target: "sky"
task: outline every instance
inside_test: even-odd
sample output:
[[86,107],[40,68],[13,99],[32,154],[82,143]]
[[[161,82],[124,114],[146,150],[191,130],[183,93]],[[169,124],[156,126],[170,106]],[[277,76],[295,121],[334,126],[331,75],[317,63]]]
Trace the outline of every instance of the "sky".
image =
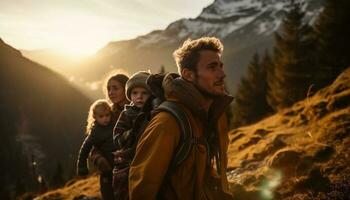
[[170,23],[182,18],[194,18],[199,15],[202,9],[210,4],[215,0],[105,0],[0,0],[0,38],[10,45],[18,49],[32,50],[37,49],[50,49],[62,51],[69,54],[86,55],[91,55],[111,41],[116,41],[130,39],[146,34],[154,30],[165,29]]

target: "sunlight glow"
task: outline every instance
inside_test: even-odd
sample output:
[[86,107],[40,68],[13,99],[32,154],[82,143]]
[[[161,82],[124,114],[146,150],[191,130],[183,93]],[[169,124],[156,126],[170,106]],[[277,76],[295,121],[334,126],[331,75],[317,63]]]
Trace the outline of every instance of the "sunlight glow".
[[48,28],[52,34],[50,40],[52,48],[53,48],[66,54],[76,56],[86,56],[94,54],[100,48],[107,43],[107,39],[103,39],[109,34],[105,32],[105,29],[100,26],[106,23],[96,17],[80,16],[64,16],[64,15],[58,18],[48,19],[46,23],[51,25]]
[[266,174],[266,178],[262,183],[260,187],[261,191],[261,195],[262,199],[267,200],[272,200],[274,196],[273,197],[273,192],[276,187],[280,184],[282,179],[282,175],[281,171],[277,170],[271,170]]
[[181,0],[177,1],[163,0],[147,0],[143,1],[139,0],[131,0],[127,1],[119,0],[100,0],[78,1],[63,0],[57,1],[42,1],[38,0],[24,1],[2,0],[0,3],[0,38],[10,45],[21,50],[28,50],[49,49],[62,52],[68,56],[77,57],[92,55],[112,41],[116,41],[132,39],[138,36],[146,34],[154,30],[166,28],[172,22],[184,17],[196,17],[205,6],[213,2],[213,0],[195,0],[191,1]]

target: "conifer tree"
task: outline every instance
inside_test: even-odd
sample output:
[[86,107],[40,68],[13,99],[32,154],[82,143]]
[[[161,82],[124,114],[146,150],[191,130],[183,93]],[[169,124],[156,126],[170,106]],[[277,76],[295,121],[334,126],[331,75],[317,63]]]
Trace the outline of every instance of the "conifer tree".
[[236,127],[253,123],[261,119],[265,116],[272,111],[266,100],[266,90],[267,88],[265,63],[260,63],[259,55],[257,53],[253,56],[252,60],[248,66],[248,70],[246,75],[242,78],[237,90],[235,97],[235,102],[233,106],[233,126]]
[[269,80],[268,79],[269,88],[267,97],[270,106],[275,110],[290,106],[297,101],[305,98],[309,87],[313,84],[315,68],[314,39],[311,27],[303,22],[304,14],[301,9],[301,5],[292,0],[289,6],[289,10],[284,18],[279,32],[275,33],[275,43],[272,69],[268,69],[269,76],[268,74]]
[[277,110],[273,108],[275,107],[270,105],[276,105],[277,103],[277,102],[273,95],[273,91],[274,85],[276,85],[278,80],[275,75],[274,70],[275,70],[275,66],[270,55],[267,50],[265,50],[265,54],[262,63],[264,66],[266,70],[266,81],[267,85],[266,92],[266,100],[269,106],[275,111]]
[[315,34],[317,39],[318,55],[317,57],[319,62],[318,64],[321,68],[318,74],[319,83],[320,87],[330,84],[343,70],[350,66],[350,28],[349,24],[350,20],[350,0],[326,0],[324,9],[320,14],[314,25]]
[[164,64],[163,66],[162,64],[159,71],[159,73],[164,74],[166,73],[165,68]]
[[61,163],[59,162],[58,161],[56,168],[52,177],[52,185],[54,188],[59,187],[63,185],[65,181],[63,175],[63,168]]

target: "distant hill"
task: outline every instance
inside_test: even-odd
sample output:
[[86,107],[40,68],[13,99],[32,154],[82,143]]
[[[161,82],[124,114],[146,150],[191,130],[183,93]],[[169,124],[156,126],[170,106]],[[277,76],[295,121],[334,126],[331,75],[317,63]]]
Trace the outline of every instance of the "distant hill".
[[[319,91],[315,95],[255,124],[234,130],[229,133],[230,142],[228,153],[228,176],[231,191],[236,200],[266,200],[270,199],[297,200],[318,200],[349,199],[350,193],[350,163],[349,159],[350,155],[349,147],[350,143],[350,68],[342,73],[332,85]],[[36,199],[40,200],[49,199],[55,197],[62,199],[89,199],[100,197],[96,175],[83,180],[75,180],[65,187],[45,193]]]
[[24,58],[19,51],[6,44],[0,39],[0,114],[0,121],[1,127],[0,136],[1,140],[0,151],[0,182],[2,186],[0,192],[0,199],[9,199],[13,198],[15,190],[19,193],[34,189],[38,189],[37,180],[39,175],[50,187],[54,184],[52,180],[55,171],[60,164],[63,168],[62,178],[71,177],[74,169],[76,156],[79,146],[82,141],[87,113],[90,100],[73,87],[66,78],[41,65]]
[[81,66],[80,61],[81,63],[83,57],[80,58],[73,55],[66,54],[66,53],[50,49],[39,49],[35,50],[20,50],[23,56],[28,58],[45,66],[48,67],[54,71],[58,72],[69,78],[80,71],[79,66]]

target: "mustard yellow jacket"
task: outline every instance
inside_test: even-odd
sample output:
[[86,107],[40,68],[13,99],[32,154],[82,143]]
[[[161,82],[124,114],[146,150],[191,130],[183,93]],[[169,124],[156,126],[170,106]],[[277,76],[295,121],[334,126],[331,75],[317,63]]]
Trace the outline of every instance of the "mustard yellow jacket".
[[[145,131],[139,140],[136,150],[136,154],[130,168],[129,181],[129,195],[131,200],[147,199],[145,200],[160,199],[201,200],[204,199],[232,199],[228,192],[228,184],[226,174],[228,139],[227,121],[224,111],[232,100],[232,97],[224,96],[217,98],[212,105],[208,114],[203,108],[201,104],[203,96],[191,84],[182,79],[168,75],[164,78],[163,87],[168,100],[177,101],[186,113],[190,120],[194,137],[203,137],[205,132],[204,128],[213,125],[218,141],[216,146],[220,155],[219,163],[220,169],[215,170],[213,160],[207,169],[207,147],[203,144],[198,144],[193,146],[187,158],[175,169],[170,168],[171,161],[180,140],[181,133],[178,125],[174,117],[170,114],[166,112],[160,112],[153,117]],[[208,120],[209,116],[213,120]]]

